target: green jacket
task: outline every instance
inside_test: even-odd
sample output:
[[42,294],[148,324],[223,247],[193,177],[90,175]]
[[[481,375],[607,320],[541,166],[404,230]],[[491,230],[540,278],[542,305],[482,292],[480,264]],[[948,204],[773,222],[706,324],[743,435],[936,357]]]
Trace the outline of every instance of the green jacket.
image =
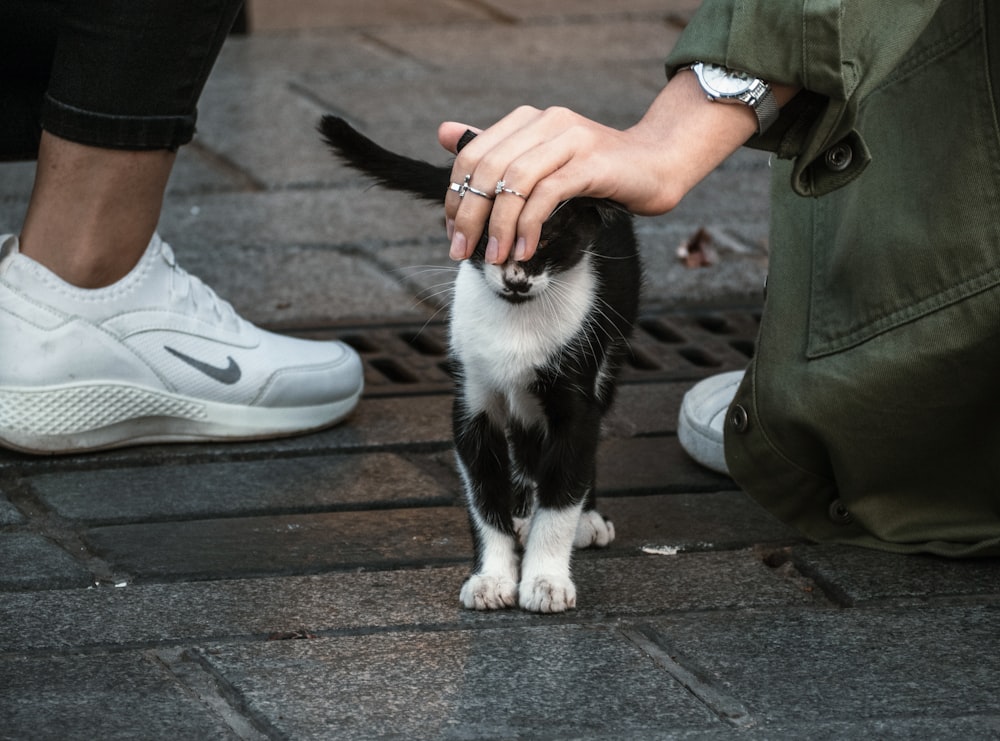
[[950,556],[1000,554],[1000,85],[1000,5],[986,0],[810,0],[705,0],[667,61],[668,74],[693,61],[716,62],[772,81],[801,85],[805,90],[783,110],[778,124],[749,144],[775,151],[768,293],[755,356],[730,411],[726,427],[726,460],[736,481],[761,504],[814,540],[871,546],[899,552],[931,552]]

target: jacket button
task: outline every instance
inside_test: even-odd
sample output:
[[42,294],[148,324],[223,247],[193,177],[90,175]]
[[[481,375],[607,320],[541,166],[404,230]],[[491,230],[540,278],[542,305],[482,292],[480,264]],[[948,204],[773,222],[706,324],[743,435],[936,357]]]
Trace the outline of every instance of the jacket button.
[[842,141],[828,149],[825,154],[825,163],[829,170],[836,172],[841,172],[847,169],[850,165],[853,159],[853,151],[850,145]]
[[853,516],[844,504],[839,498],[832,501],[829,507],[828,512],[830,519],[834,524],[843,525],[847,525],[853,522]]
[[745,408],[740,404],[734,404],[729,411],[729,420],[731,425],[735,432],[742,433],[748,429],[749,425],[749,417]]

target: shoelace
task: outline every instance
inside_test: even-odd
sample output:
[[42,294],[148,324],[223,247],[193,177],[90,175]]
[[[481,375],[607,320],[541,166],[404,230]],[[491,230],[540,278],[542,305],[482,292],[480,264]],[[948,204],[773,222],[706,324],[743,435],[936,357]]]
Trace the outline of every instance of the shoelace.
[[188,301],[196,314],[203,314],[206,310],[212,312],[221,323],[227,323],[236,330],[244,320],[238,315],[230,303],[220,298],[213,289],[206,285],[196,276],[191,275],[177,264],[172,249],[164,242],[161,247],[161,255],[171,268],[170,294],[181,301]]

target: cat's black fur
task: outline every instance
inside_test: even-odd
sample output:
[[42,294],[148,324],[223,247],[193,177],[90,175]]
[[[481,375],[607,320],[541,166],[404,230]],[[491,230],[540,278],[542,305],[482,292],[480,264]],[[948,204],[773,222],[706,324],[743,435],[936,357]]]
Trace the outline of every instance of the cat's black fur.
[[[638,309],[641,269],[630,215],[610,201],[581,198],[569,200],[554,212],[543,228],[540,249],[525,263],[485,264],[485,235],[459,270],[451,316],[451,350],[457,370],[453,421],[455,446],[466,491],[476,555],[472,574],[462,589],[461,600],[469,608],[490,609],[520,604],[526,609],[555,613],[575,606],[575,589],[569,571],[572,546],[606,545],[614,536],[613,526],[594,510],[596,459],[601,420],[611,403]],[[326,115],[319,126],[324,138],[341,160],[385,186],[441,204],[450,182],[450,169],[388,152],[364,137],[339,118]],[[519,560],[518,541],[524,546]]]

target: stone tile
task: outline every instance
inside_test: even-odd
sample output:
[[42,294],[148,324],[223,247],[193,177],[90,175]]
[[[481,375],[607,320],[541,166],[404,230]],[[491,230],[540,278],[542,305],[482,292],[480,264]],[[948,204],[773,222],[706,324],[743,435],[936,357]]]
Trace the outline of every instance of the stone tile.
[[660,66],[679,36],[678,30],[665,22],[650,22],[648,18],[630,18],[602,19],[596,22],[575,15],[559,23],[522,24],[516,30],[500,25],[478,29],[475,33],[459,26],[440,28],[412,28],[386,27],[377,31],[378,38],[393,48],[405,51],[411,57],[453,69],[475,67],[486,70],[501,67],[505,73],[528,68],[536,69],[536,81],[544,85],[545,79],[537,79],[539,70],[547,70],[554,62],[573,62],[583,67],[612,67],[624,61],[641,61]]
[[9,525],[15,525],[22,524],[26,521],[21,513],[7,498],[2,495],[2,491],[0,491],[0,526]]
[[217,81],[213,78],[207,85],[199,107],[198,144],[232,163],[262,188],[276,189],[321,184],[329,181],[333,170],[332,158],[323,147],[316,126],[325,109],[310,97],[301,94],[287,82],[276,84],[272,79]]
[[227,462],[88,471],[40,475],[26,480],[42,501],[62,517],[85,522],[111,524],[160,519],[190,519],[226,515],[376,508],[392,503],[396,506],[454,503],[456,489],[445,489],[426,469],[439,466],[426,455],[419,466],[391,453],[235,462]]
[[609,3],[599,0],[548,0],[542,3],[532,0],[487,0],[487,4],[520,20],[566,20],[586,18],[589,22],[602,23],[620,16],[644,15],[659,19],[666,14],[672,16],[690,15],[700,5],[700,0],[673,0],[669,2],[662,0],[629,0],[625,2]]
[[257,233],[240,244],[242,232],[212,233],[228,217],[236,218],[248,205],[236,205],[235,213],[223,204],[217,210],[213,202],[203,214],[179,223],[177,218],[165,219],[162,234],[176,249],[180,265],[207,283],[250,321],[273,328],[328,326],[332,323],[365,322],[376,316],[388,321],[410,322],[426,320],[430,315],[392,275],[370,259],[353,251],[282,243],[275,223],[266,229],[274,230],[274,243],[260,244],[267,234]]
[[640,436],[676,434],[677,419],[683,394],[692,386],[688,381],[678,383],[626,384],[620,386],[613,407],[605,417],[603,427],[604,437],[627,438]]
[[[514,624],[545,625],[553,619],[516,610],[478,612],[461,609],[457,597],[472,564],[373,572],[342,572],[317,575],[158,584],[130,584],[125,587],[9,593],[0,602],[0,651],[36,651],[75,647],[86,648],[244,640],[299,631],[315,634],[367,633],[374,630],[500,627]],[[744,551],[681,554],[673,557],[642,555],[612,556],[607,551],[580,554],[574,565],[579,607],[559,620],[587,623],[615,617],[653,616],[686,611],[822,605],[817,593],[810,593],[766,567],[755,553]]]
[[697,464],[682,450],[676,436],[604,440],[598,452],[597,492],[638,491],[661,493],[668,492],[715,491],[734,488],[733,481]]
[[253,0],[248,5],[248,15],[250,26],[253,32],[282,29],[383,25],[387,24],[409,26],[419,24],[464,23],[488,20],[490,15],[475,4],[459,4],[430,0],[414,3],[407,0],[382,0],[378,3],[359,3],[354,0]]
[[6,532],[0,534],[0,564],[4,565],[0,571],[0,590],[41,589],[55,589],[88,586],[93,580],[88,569],[64,550],[45,537],[31,533]]
[[791,558],[798,569],[820,583],[848,604],[857,605],[888,600],[897,601],[924,601],[973,596],[1000,601],[1000,558],[955,559],[918,555],[902,555],[845,546],[823,546],[793,549]]
[[[666,221],[723,229],[731,228],[741,232],[749,227],[759,229],[767,226],[770,212],[770,170],[768,165],[769,153],[745,148],[737,151],[689,192],[678,206],[669,215]],[[742,205],[737,209],[727,207],[732,202],[738,202]]]
[[[241,37],[231,35],[223,46],[210,76],[209,87],[236,82],[259,85],[266,83],[280,86],[309,73],[316,73],[348,79],[352,77],[365,78],[389,69],[421,69],[423,65],[402,53],[376,41],[365,29],[332,29],[310,28],[291,33],[259,33]],[[207,89],[201,101],[214,99]]]
[[[412,564],[438,564],[471,561],[472,553],[466,511],[462,505],[352,512],[318,512],[306,515],[284,515],[156,522],[93,527],[84,532],[85,541],[116,571],[140,581],[164,578],[210,579],[287,574],[315,573],[332,570],[397,568]],[[617,538],[608,553],[636,551],[647,546],[655,552],[744,548],[756,542],[794,542],[796,537],[740,492],[634,497],[607,497],[600,500],[600,510],[615,522]]]
[[[663,82],[661,69],[639,75],[633,67],[588,69],[584,74],[574,65],[546,64],[546,74],[539,77],[536,66],[507,66],[505,74],[484,87],[481,74],[454,76],[448,61],[435,68],[422,68],[402,59],[361,75],[356,72],[345,73],[328,64],[307,72],[295,71],[290,79],[230,77],[223,73],[210,79],[200,104],[198,144],[234,164],[264,188],[286,188],[344,182],[352,177],[335,167],[315,128],[324,112],[346,116],[367,135],[391,149],[435,163],[447,163],[451,157],[437,145],[436,128],[442,120],[462,120],[484,127],[525,102],[542,108],[561,104],[609,125],[624,127],[637,121]],[[427,89],[437,89],[436,95],[426,95]],[[497,41],[505,47],[509,37]]]
[[96,739],[175,739],[179,738],[228,739],[236,737],[228,726],[181,686],[154,658],[138,652],[129,652],[121,654],[93,655],[66,654],[40,657],[5,657],[0,660],[0,703],[3,726],[0,735],[9,739],[91,738]]
[[[446,319],[448,315],[447,309],[452,299],[452,290],[459,266],[448,257],[448,243],[444,234],[427,233],[420,235],[412,242],[400,245],[389,244],[377,248],[377,257],[410,292],[415,303],[428,312],[439,312],[435,318]],[[395,200],[396,195],[387,195]],[[438,209],[432,210],[439,215]]]
[[1000,610],[978,607],[903,610],[743,611],[737,619],[724,612],[655,620],[650,633],[669,657],[700,678],[702,686],[750,709],[750,719],[760,737],[769,738],[768,728],[797,729],[797,737],[812,737],[811,727],[849,720],[859,726],[910,721],[931,729],[957,716],[988,716],[993,724],[1000,713],[993,681],[1000,667]]
[[906,718],[894,717],[884,720],[833,720],[826,722],[810,723],[806,729],[798,722],[768,725],[762,728],[741,731],[740,738],[771,741],[799,741],[807,731],[810,741],[841,741],[845,739],[874,738],[889,741],[895,740],[906,741],[914,739],[935,739],[941,741],[963,741],[994,738],[1000,735],[1000,715],[930,718]]
[[[275,735],[298,738],[334,735],[343,739],[393,738],[432,739],[459,738],[573,738],[614,732],[620,739],[664,729],[707,730],[721,724],[678,683],[654,669],[645,655],[610,628],[553,625],[534,628],[452,632],[383,634],[326,640],[283,641],[245,646],[221,646],[205,650],[201,656],[230,684],[252,714],[265,718]],[[616,711],[607,712],[611,697]]]
[[[35,171],[35,164],[32,160],[21,162],[0,162],[0,233],[19,231],[24,210],[26,206],[33,186]],[[17,215],[16,223],[8,223],[8,213]]]
[[[451,62],[445,62],[444,67],[415,75],[407,70],[399,73],[385,73],[376,80],[343,80],[312,74],[301,83],[324,108],[344,115],[371,138],[389,148],[432,162],[446,162],[450,159],[437,144],[435,132],[439,123],[446,120],[456,120],[483,127],[493,123],[523,104],[543,108],[565,106],[610,126],[625,127],[635,123],[646,109],[658,88],[637,78],[632,68],[615,69],[599,68],[580,70],[578,66],[543,62],[545,74],[539,75],[538,66],[516,66],[504,61],[505,73],[484,84],[483,75],[490,72],[453,75]],[[374,83],[378,84],[380,96],[372,96],[369,91]],[[438,87],[438,93],[432,96],[425,95],[427,87]],[[503,49],[509,37],[504,37],[496,42]]]
[[177,158],[168,183],[166,198],[168,202],[178,196],[210,192],[239,191],[256,188],[258,184],[234,165],[223,161],[200,146],[200,142],[194,142],[178,150]]
[[179,250],[214,250],[223,245],[237,245],[243,247],[350,247],[357,251],[361,246],[377,247],[393,243],[406,245],[423,238],[443,239],[443,218],[441,210],[405,197],[394,198],[391,203],[391,219],[386,218],[386,199],[369,190],[365,186],[324,190],[301,190],[260,193],[205,194],[173,199],[166,206],[161,232]]
[[362,4],[337,0],[252,0],[247,7],[254,39],[260,38],[261,32],[279,29],[313,29],[327,27],[413,26],[418,25],[464,25],[474,21],[492,21],[502,26],[535,22],[567,22],[606,23],[622,17],[645,16],[652,20],[663,18],[685,21],[698,7],[700,0],[633,0],[611,4],[597,0],[559,0],[542,3],[520,0],[501,2],[489,0],[472,5],[442,2],[410,3],[400,0],[370,4]]
[[414,509],[198,520],[98,527],[87,530],[84,537],[94,550],[110,563],[112,568],[140,580],[163,578],[199,579],[301,573],[364,568],[385,568],[416,563],[435,564],[468,560],[471,554],[466,513],[460,507],[432,507]]
[[612,547],[616,549],[646,550],[653,553],[661,552],[669,555],[677,551],[723,550],[748,547],[756,543],[793,543],[803,541],[802,537],[772,516],[741,491],[718,491],[692,494],[670,494],[634,497],[598,496],[598,510],[615,523],[616,539]]

